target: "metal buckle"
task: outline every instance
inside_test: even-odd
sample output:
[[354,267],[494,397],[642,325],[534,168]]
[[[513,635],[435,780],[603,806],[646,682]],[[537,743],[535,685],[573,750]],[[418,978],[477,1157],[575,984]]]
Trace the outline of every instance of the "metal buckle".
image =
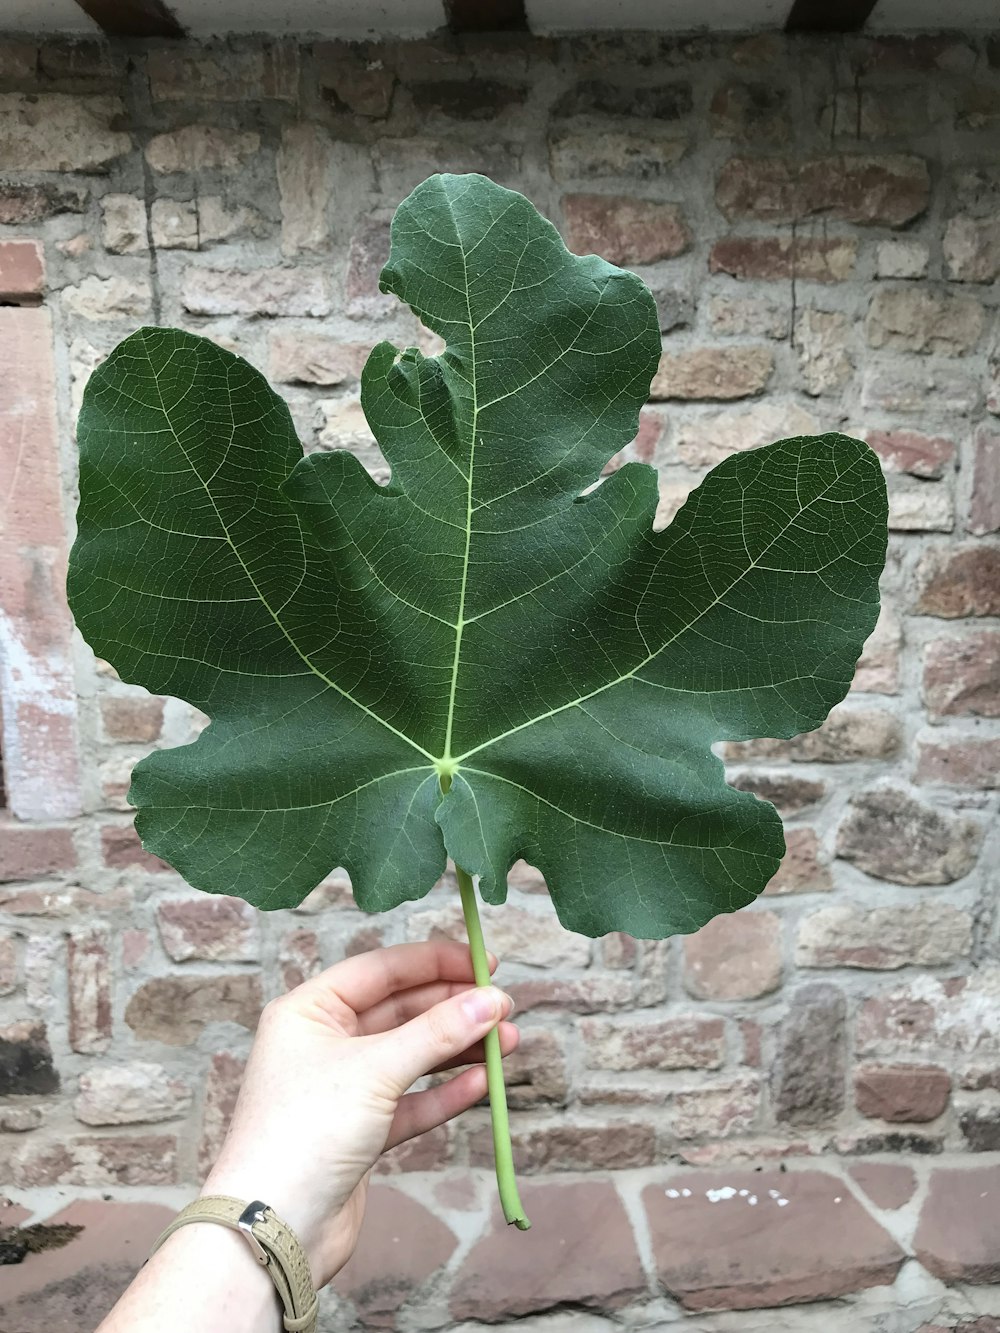
[[238,1219],[238,1228],[245,1236],[256,1259],[261,1265],[266,1266],[269,1262],[269,1256],[254,1235],[252,1228],[255,1223],[264,1221],[270,1207],[258,1199],[248,1204]]

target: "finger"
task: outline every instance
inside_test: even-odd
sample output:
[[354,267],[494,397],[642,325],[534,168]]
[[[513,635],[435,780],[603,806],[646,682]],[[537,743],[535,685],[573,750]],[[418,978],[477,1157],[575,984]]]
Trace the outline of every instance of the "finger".
[[[482,1064],[485,1060],[485,1041],[478,1041],[460,1054],[445,1061],[429,1072],[433,1074],[472,1064]],[[521,1032],[513,1023],[501,1022],[498,1028],[501,1051],[501,1055],[505,1057],[510,1054],[519,1046]]]
[[485,1067],[480,1065],[466,1070],[437,1087],[405,1095],[398,1104],[386,1144],[388,1149],[428,1131],[461,1114],[482,1099],[487,1094],[487,1079]]
[[419,1077],[468,1049],[510,1012],[512,1005],[510,998],[493,986],[477,986],[441,1002],[399,1027],[376,1038],[371,1050],[387,1083],[400,1095]]
[[[357,1013],[361,1013],[395,992],[438,980],[462,981],[471,984],[474,980],[473,966],[467,945],[451,941],[431,941],[389,946],[357,955],[339,962],[296,988],[299,999],[322,1001],[332,994]],[[491,974],[497,964],[496,957],[489,954]]]
[[385,998],[357,1017],[359,1035],[375,1035],[397,1027],[444,1000],[472,988],[472,984],[460,981],[437,981],[403,990]]

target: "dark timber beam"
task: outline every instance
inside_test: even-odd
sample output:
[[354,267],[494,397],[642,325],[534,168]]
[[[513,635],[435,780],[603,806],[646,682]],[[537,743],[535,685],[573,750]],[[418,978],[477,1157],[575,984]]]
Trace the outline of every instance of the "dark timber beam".
[[158,37],[181,38],[185,36],[185,32],[172,13],[161,0],[76,0],[77,4],[110,36],[144,38]]
[[864,26],[878,0],[795,0],[785,24],[785,32],[819,32],[842,33],[859,31]]
[[445,0],[449,31],[456,33],[523,32],[529,31],[524,0]]

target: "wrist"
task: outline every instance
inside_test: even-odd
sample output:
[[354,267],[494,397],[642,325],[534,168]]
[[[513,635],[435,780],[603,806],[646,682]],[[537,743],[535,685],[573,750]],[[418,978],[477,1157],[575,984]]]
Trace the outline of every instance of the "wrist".
[[[319,1262],[320,1227],[322,1220],[306,1202],[307,1192],[289,1188],[288,1182],[276,1179],[268,1169],[247,1164],[227,1163],[221,1159],[208,1175],[199,1193],[199,1197],[222,1195],[233,1197],[244,1203],[257,1200],[269,1205],[277,1216],[294,1234],[303,1248],[309,1261],[314,1286],[318,1283],[320,1267]],[[249,1247],[245,1239],[237,1236],[251,1257]]]

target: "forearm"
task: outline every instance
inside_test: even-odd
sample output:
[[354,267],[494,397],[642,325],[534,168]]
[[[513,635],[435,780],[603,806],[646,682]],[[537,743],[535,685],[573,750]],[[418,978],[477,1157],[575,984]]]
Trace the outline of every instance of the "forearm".
[[245,1333],[279,1333],[282,1326],[280,1304],[269,1274],[256,1262],[244,1237],[214,1223],[193,1223],[179,1228],[148,1261],[96,1333],[169,1333],[180,1328],[186,1333],[219,1333],[219,1329],[233,1329]]

